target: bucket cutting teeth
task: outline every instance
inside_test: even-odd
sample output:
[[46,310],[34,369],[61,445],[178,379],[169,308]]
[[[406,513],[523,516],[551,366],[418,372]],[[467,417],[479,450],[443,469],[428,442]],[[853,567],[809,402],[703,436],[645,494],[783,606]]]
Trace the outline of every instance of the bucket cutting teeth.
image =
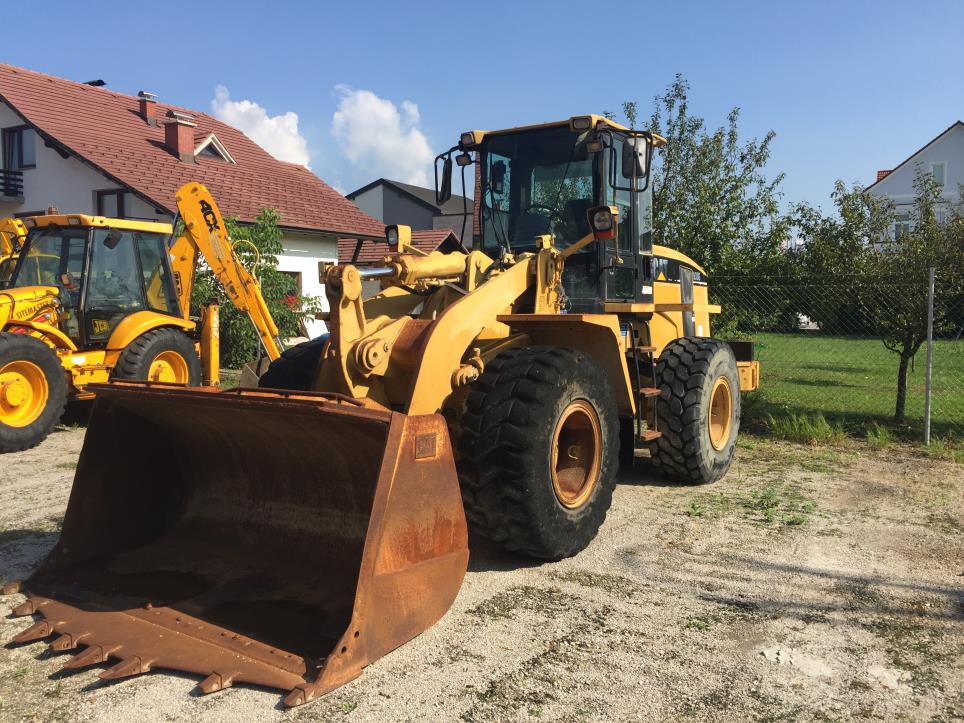
[[84,634],[76,635],[65,633],[56,638],[49,646],[51,650],[59,652],[70,650],[76,648],[84,637],[88,637]]
[[65,669],[78,669],[106,662],[110,655],[120,647],[118,646],[108,649],[96,644],[89,647],[66,662],[64,666]]
[[150,661],[144,661],[138,656],[133,656],[122,660],[110,668],[100,673],[99,678],[103,680],[116,680],[145,673],[150,670]]
[[53,625],[46,621],[38,621],[24,631],[12,638],[11,642],[17,644],[32,642],[50,636],[54,631]]
[[11,612],[12,617],[23,617],[31,615],[36,612],[36,607],[32,599],[28,599],[28,600],[15,607]]
[[227,675],[215,672],[210,675],[197,685],[197,689],[203,694],[210,694],[222,690],[231,686],[235,675]]

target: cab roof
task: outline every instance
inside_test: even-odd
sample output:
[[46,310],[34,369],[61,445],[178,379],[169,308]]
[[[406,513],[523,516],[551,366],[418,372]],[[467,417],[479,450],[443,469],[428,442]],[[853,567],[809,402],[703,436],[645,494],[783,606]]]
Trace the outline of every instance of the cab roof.
[[[601,124],[613,130],[627,132],[631,129],[615,121],[600,115],[590,114],[586,116],[575,116],[562,120],[496,130],[471,130],[476,144],[481,143],[484,137],[490,135],[506,135],[523,131],[562,126],[570,126],[575,118],[583,118],[587,117],[591,119],[591,127],[596,128]],[[659,134],[653,133],[654,145],[658,147],[666,144],[667,140]]]
[[93,216],[82,214],[53,214],[28,217],[21,219],[28,228],[39,228],[53,226],[61,226],[111,228],[126,230],[165,234],[170,235],[173,229],[171,224],[159,222],[111,218],[100,216]]

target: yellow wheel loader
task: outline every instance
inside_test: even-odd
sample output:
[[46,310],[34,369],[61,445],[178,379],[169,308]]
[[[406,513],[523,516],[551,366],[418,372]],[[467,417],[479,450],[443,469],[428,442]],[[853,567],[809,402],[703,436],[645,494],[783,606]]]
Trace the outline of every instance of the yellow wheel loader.
[[170,224],[71,214],[0,220],[0,273],[8,272],[6,283],[0,286],[0,453],[26,449],[43,441],[60,418],[67,400],[93,397],[92,385],[114,379],[135,379],[191,385],[218,385],[218,306],[206,305],[200,324],[189,317],[194,268],[202,256],[222,283],[233,302],[250,315],[269,358],[278,358],[281,349],[277,331],[254,277],[241,264],[230,245],[219,210],[207,190],[199,183],[190,183],[178,190],[177,203],[185,233],[175,238]]
[[[73,650],[67,669],[112,662],[100,676],[111,680],[165,667],[204,675],[198,689],[206,694],[240,682],[285,689],[285,706],[304,704],[357,676],[365,666],[428,628],[444,614],[458,593],[469,560],[468,531],[530,556],[551,561],[575,554],[590,544],[607,515],[619,465],[644,456],[672,479],[685,483],[712,483],[730,467],[740,418],[740,390],[755,387],[758,370],[748,351],[711,338],[707,278],[698,264],[671,249],[652,247],[650,160],[663,138],[592,115],[559,122],[493,132],[472,131],[437,159],[440,201],[450,196],[453,161],[480,174],[472,251],[422,253],[411,245],[407,226],[387,227],[384,262],[375,267],[325,265],[320,272],[330,304],[330,335],[285,352],[262,378],[262,388],[221,391],[119,381],[99,386],[59,543],[26,584],[30,595],[14,614],[40,617],[14,640],[21,644],[54,635],[53,650]],[[365,299],[362,282],[379,279],[381,292]]]

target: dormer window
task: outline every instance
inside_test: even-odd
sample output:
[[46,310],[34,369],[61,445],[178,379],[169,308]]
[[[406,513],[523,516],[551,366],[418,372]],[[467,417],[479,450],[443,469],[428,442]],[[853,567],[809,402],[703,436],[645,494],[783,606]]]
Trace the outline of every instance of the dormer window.
[[233,164],[237,163],[236,162],[215,134],[211,133],[196,147],[194,155],[201,158],[212,159]]

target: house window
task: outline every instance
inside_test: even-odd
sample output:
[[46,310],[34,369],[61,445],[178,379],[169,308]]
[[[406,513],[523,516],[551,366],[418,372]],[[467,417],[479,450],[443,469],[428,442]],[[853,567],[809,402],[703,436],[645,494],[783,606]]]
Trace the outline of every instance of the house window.
[[96,215],[112,218],[126,218],[125,199],[126,193],[121,190],[96,191]]
[[938,186],[944,187],[946,182],[946,162],[941,162],[939,163],[932,163],[930,167],[932,176],[933,179]]
[[36,167],[36,136],[34,130],[26,126],[3,129],[2,134],[2,145],[3,167],[7,170],[15,171]]

